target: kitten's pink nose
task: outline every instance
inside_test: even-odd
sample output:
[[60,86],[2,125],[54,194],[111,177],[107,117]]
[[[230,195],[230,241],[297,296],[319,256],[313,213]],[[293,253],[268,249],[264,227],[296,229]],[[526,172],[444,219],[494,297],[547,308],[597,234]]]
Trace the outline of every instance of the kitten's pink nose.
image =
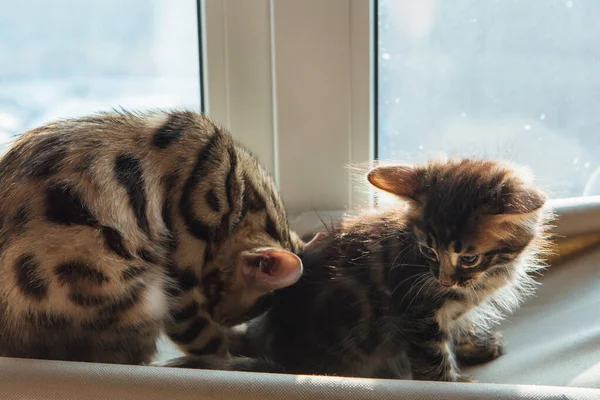
[[441,274],[439,278],[439,281],[442,286],[446,287],[450,287],[455,285],[456,284],[456,280],[451,276],[443,274]]

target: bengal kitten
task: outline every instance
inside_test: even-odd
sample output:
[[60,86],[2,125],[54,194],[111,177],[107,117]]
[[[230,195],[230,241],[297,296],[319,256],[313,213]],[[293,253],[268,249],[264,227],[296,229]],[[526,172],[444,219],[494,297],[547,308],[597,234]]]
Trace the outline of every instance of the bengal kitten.
[[550,214],[544,207],[546,197],[540,190],[522,178],[508,165],[484,160],[467,159],[413,166],[382,166],[371,170],[367,178],[374,185],[407,201],[407,209],[368,212],[346,217],[321,241],[306,248],[301,254],[305,272],[299,282],[274,294],[272,306],[266,314],[248,323],[245,331],[239,332],[237,354],[244,357],[225,360],[185,357],[166,362],[167,366],[214,368],[255,371],[448,381],[469,381],[460,373],[459,364],[486,362],[502,355],[503,345],[501,335],[489,329],[507,312],[514,310],[525,297],[533,292],[535,282],[531,274],[543,267],[539,257],[548,245],[547,224]]
[[53,122],[22,135],[0,161],[0,356],[137,364],[151,362],[156,350],[156,339],[163,331],[188,354],[225,354],[227,347],[224,327],[240,323],[264,294],[296,282],[302,273],[302,263],[296,255],[301,241],[288,227],[286,212],[273,182],[258,162],[225,131],[207,118],[190,111],[136,113],[121,111]]

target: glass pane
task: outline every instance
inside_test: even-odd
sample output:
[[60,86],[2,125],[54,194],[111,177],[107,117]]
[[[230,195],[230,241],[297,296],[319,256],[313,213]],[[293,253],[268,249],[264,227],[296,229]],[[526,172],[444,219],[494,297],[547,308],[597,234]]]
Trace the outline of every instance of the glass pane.
[[141,109],[154,108],[187,107],[200,110],[199,57],[196,0],[9,0],[3,2],[0,15],[0,144],[4,145],[16,135],[53,119],[76,116],[120,106]]
[[380,159],[423,161],[439,152],[509,159],[532,168],[540,184],[551,190],[553,198],[600,194],[600,115],[597,111],[600,97],[600,2],[593,0],[451,0],[379,0],[378,87],[379,128],[378,149]]

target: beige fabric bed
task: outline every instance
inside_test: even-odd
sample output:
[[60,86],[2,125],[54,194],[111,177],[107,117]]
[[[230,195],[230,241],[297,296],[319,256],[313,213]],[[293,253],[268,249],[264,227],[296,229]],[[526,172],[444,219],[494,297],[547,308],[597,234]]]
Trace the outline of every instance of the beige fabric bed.
[[[600,227],[600,198],[590,198],[584,201],[566,200],[554,203],[561,217],[556,233],[576,243],[561,244],[561,253],[553,266],[544,274],[538,295],[531,299],[502,325],[505,336],[506,354],[496,361],[468,370],[482,383],[472,384],[457,384],[426,382],[368,380],[186,370],[11,359],[0,359],[0,399],[134,399],[261,399],[543,399],[600,399],[600,248],[582,250],[587,241],[598,242]],[[307,224],[311,217],[299,216],[295,224],[301,232],[319,225],[315,222]],[[165,344],[161,353],[163,359],[178,354]],[[579,249],[579,254],[569,255],[572,249]]]

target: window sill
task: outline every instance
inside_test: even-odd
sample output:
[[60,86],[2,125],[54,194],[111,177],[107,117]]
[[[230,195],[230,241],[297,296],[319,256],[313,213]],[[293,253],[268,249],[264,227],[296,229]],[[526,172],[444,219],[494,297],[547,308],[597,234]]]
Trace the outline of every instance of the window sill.
[[382,399],[442,398],[449,399],[515,399],[552,398],[589,399],[598,393],[592,389],[526,385],[472,384],[360,379],[351,378],[284,375],[160,368],[154,367],[130,366],[0,358],[0,376],[2,380],[2,398],[10,399],[27,398],[32,400],[41,399],[83,398],[90,399],[121,399],[141,398],[148,400],[169,398],[173,400],[206,398],[214,400],[245,399],[249,400],[290,399]]
[[[548,206],[556,212],[557,216],[557,220],[552,231],[556,236],[561,237],[573,236],[597,232],[600,232],[600,196],[591,196],[587,197],[579,197],[549,200]],[[308,233],[322,227],[321,219],[326,222],[334,221],[340,218],[347,212],[353,213],[357,211],[337,210],[321,210],[319,211],[308,211],[292,214],[290,217],[290,222],[293,228],[300,234]]]

